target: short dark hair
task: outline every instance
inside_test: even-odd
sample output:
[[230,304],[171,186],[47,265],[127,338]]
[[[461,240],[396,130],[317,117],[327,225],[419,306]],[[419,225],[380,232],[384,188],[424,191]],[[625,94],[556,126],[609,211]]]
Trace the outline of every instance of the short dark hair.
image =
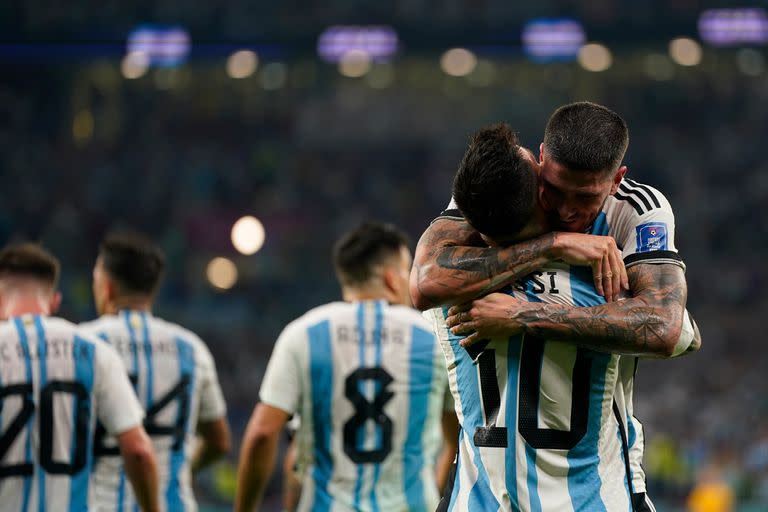
[[120,231],[108,234],[100,245],[99,252],[104,268],[110,277],[118,286],[119,292],[126,293],[153,294],[159,285],[165,266],[165,257],[163,251],[144,235],[130,231]]
[[612,171],[618,168],[626,152],[629,141],[629,134],[627,126],[623,118],[615,112],[603,106],[589,102],[583,101],[562,106],[555,111],[550,118],[545,129],[544,144],[546,155],[571,170],[584,171]]
[[338,278],[343,285],[358,285],[365,284],[373,275],[374,269],[388,258],[399,255],[401,247],[408,247],[409,241],[405,234],[392,225],[374,222],[366,222],[343,235],[334,245],[333,254],[334,265]]
[[473,134],[454,179],[452,193],[457,206],[468,223],[479,232],[492,238],[515,236],[529,221],[536,205],[537,177],[528,160],[523,156],[517,136],[507,123],[499,123],[481,129]]
[[21,277],[34,279],[52,287],[57,286],[60,269],[60,264],[58,259],[40,245],[35,243],[26,242],[8,245],[0,251],[0,277]]

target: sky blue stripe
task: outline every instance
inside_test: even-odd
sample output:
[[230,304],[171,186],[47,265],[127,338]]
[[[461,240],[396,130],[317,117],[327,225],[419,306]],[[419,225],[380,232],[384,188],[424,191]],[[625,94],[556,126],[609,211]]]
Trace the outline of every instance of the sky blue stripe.
[[[365,346],[366,342],[365,329],[365,302],[360,302],[357,306],[357,325],[359,348],[359,367],[365,367]],[[353,502],[353,506],[355,510],[360,510],[360,503],[364,468],[362,464],[357,464],[357,471]],[[363,450],[365,439],[365,423],[355,433],[355,442],[358,452]],[[365,392],[365,386],[366,382],[361,380],[358,384],[360,392],[363,396],[368,396]]]
[[124,508],[125,492],[125,472],[122,466],[119,472],[119,479],[118,488],[117,501],[116,508],[117,512],[123,512]]
[[[39,315],[34,315],[34,320],[38,341],[39,384],[39,389],[43,389],[47,382],[47,352],[45,331],[41,319]],[[38,508],[39,512],[45,512],[46,508],[46,476],[42,466],[38,466]]]
[[628,428],[628,447],[631,448],[633,447],[637,439],[637,432],[635,428],[634,422],[634,418],[628,409],[624,412],[626,413]]
[[[505,486],[510,498],[511,506],[514,510],[520,508],[517,484],[517,440],[519,371],[522,346],[522,336],[509,337],[507,348],[507,379],[505,409],[505,423],[507,430],[507,439],[505,477]],[[531,474],[529,462],[529,476]]]
[[609,231],[609,226],[607,222],[607,217],[605,213],[601,211],[595,220],[590,231],[590,234],[597,235],[608,235]]
[[[29,349],[28,338],[22,318],[16,317],[14,321],[19,337],[20,344],[25,357],[26,375],[27,383],[31,384],[33,380],[30,354]],[[31,489],[32,477],[24,477],[24,484],[21,511],[26,512],[28,507]],[[30,417],[27,426],[27,439],[25,451],[25,461],[32,461],[31,444],[34,417]]]
[[[137,375],[139,370],[139,366],[137,346],[136,336],[133,328],[130,322],[130,312],[123,310],[123,315],[124,321],[129,335],[132,354],[133,364],[133,374]],[[138,381],[135,386],[138,387]],[[145,408],[147,404],[144,404]]]
[[[375,366],[380,367],[382,363],[382,339],[381,335],[382,331],[383,311],[383,301],[380,300],[375,302],[375,313],[374,330],[373,334],[375,347]],[[380,477],[381,465],[376,462],[374,469],[373,481],[370,495],[371,505],[373,512],[379,512],[379,508],[375,491]],[[383,436],[381,427],[377,426],[376,431],[376,449],[381,448],[383,441]],[[376,397],[381,391],[378,382],[374,382]]]
[[152,352],[152,346],[149,337],[149,331],[147,317],[147,313],[143,311],[139,312],[142,324],[143,349],[147,371],[146,384],[146,407],[148,408],[152,406],[153,400],[153,375]]
[[[484,425],[480,407],[481,401],[477,372],[474,363],[469,355],[459,344],[462,337],[454,335],[448,330],[448,339],[452,349],[456,363],[457,387],[459,392],[462,411],[464,418],[462,429],[472,436],[476,428]],[[473,458],[472,462],[477,469],[478,477],[469,494],[469,510],[494,510],[498,508],[499,504],[490,488],[487,472],[480,456],[480,451],[473,443],[469,443],[473,451]],[[448,308],[443,308],[443,314],[446,318]]]
[[[591,358],[590,393],[587,432],[580,442],[568,453],[569,470],[568,475],[568,488],[574,510],[586,510],[601,512],[606,510],[599,493],[602,483],[598,470],[599,460],[598,444],[602,414],[602,402],[604,397],[606,369],[613,356],[586,350],[586,355]],[[570,281],[573,301],[577,307],[589,307],[605,303],[604,298],[598,295],[594,289],[591,269],[587,267],[571,267]]]
[[[184,504],[181,498],[180,475],[185,459],[184,447],[186,443],[185,441],[178,450],[171,450],[170,461],[170,476],[165,495],[168,511],[181,511],[185,510]],[[194,351],[192,345],[182,338],[176,338],[176,345],[177,349],[180,379],[189,376],[189,385],[187,389],[189,406],[188,413],[193,405],[192,397],[195,386],[195,364]],[[190,420],[191,415],[188,414],[187,418],[184,418],[184,435],[186,436],[191,429]],[[177,422],[182,412],[181,407],[178,409]]]
[[95,346],[75,335],[73,343],[73,348],[75,372],[75,381],[81,383],[87,391],[88,398],[85,403],[74,402],[78,407],[73,409],[72,423],[73,427],[71,443],[71,460],[74,460],[77,441],[75,425],[77,425],[78,415],[87,415],[89,428],[86,439],[82,440],[88,444],[86,451],[87,462],[85,467],[76,475],[71,478],[70,487],[69,512],[81,512],[87,509],[87,502],[89,482],[89,478],[91,471],[93,447],[92,448],[93,436],[90,427],[91,423],[90,418],[93,413],[92,398],[93,391]]
[[411,344],[409,358],[409,404],[407,432],[403,452],[403,478],[404,488],[409,510],[424,510],[426,506],[424,499],[424,484],[421,473],[424,463],[422,439],[429,406],[429,399],[433,376],[434,353],[436,342],[433,334],[413,325],[411,332]]
[[333,472],[333,458],[331,452],[331,429],[332,425],[331,410],[333,386],[333,366],[330,324],[327,320],[308,328],[308,339],[310,359],[310,372],[312,391],[312,420],[314,439],[314,466],[312,475],[315,483],[315,491],[311,511],[316,512],[329,512],[333,500],[327,488]]

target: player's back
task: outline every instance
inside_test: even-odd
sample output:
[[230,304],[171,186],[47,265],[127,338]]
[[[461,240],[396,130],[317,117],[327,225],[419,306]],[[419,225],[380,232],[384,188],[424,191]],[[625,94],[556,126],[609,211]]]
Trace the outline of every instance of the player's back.
[[123,388],[111,381],[112,374],[123,369],[114,351],[78,329],[76,325],[59,318],[34,315],[25,315],[0,323],[0,452],[0,509],[27,512],[53,510],[86,511],[89,491],[89,477],[93,460],[93,439],[97,416],[106,421],[110,431],[121,432],[141,424],[141,410],[129,390],[127,381]]
[[[116,349],[122,359],[140,402],[146,410],[144,426],[151,438],[156,452],[160,481],[161,509],[169,511],[195,511],[196,505],[191,486],[190,464],[198,419],[215,419],[224,415],[225,411],[212,357],[203,342],[192,332],[142,311],[121,311],[116,315],[105,315],[94,321],[82,325],[83,329],[94,334]],[[96,460],[93,477],[92,509],[97,510],[133,510],[135,502],[114,440],[100,428],[96,440]]]
[[[481,342],[466,350],[459,345],[461,337],[453,335],[445,324],[446,309],[432,311],[437,332],[446,355],[451,385],[462,430],[459,452],[459,464],[450,502],[450,510],[491,511],[610,511],[631,509],[619,422],[613,413],[613,398],[619,371],[620,356],[592,351],[564,342],[549,341],[529,336],[518,336]],[[593,291],[590,270],[556,265],[533,274],[509,292],[521,300],[589,306],[605,302]]]
[[[434,510],[438,500],[434,471],[435,460],[441,443],[440,421],[447,385],[444,358],[428,323],[414,309],[390,305],[383,300],[353,303],[333,303],[314,309],[287,327],[280,339],[290,344],[290,353],[297,358],[302,369],[301,401],[297,407],[303,421],[298,436],[300,457],[309,458],[304,488],[299,507],[301,511],[346,511],[353,510],[414,511]],[[262,387],[262,400],[268,402],[269,391]]]

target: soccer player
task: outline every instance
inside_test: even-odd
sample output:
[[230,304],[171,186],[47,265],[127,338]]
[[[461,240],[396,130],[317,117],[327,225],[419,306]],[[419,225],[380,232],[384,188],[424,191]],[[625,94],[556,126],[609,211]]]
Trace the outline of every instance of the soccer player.
[[[148,412],[144,424],[157,453],[162,510],[181,510],[194,511],[196,506],[191,484],[191,474],[227,453],[230,446],[230,437],[224,402],[213,359],[207,347],[194,333],[152,315],[151,310],[164,268],[164,255],[158,247],[140,234],[124,232],[109,234],[101,244],[93,272],[93,293],[100,318],[84,325],[84,329],[98,336],[119,353],[139,399]],[[94,510],[131,510],[137,498],[125,484],[126,468],[116,454],[113,437],[101,434],[96,449],[100,456],[94,468],[92,502]],[[195,433],[200,435],[201,441],[196,449]]]
[[310,460],[300,471],[305,477],[298,511],[433,511],[437,503],[439,480],[444,480],[453,460],[458,425],[448,393],[445,360],[427,321],[410,306],[408,283],[411,258],[404,235],[389,225],[366,223],[347,234],[335,244],[334,261],[344,300],[317,307],[287,326],[277,341],[261,386],[260,398],[245,432],[240,454],[236,511],[250,511],[259,503],[274,466],[278,436],[291,415],[298,412],[302,423],[297,434],[299,461]]
[[[505,235],[514,234],[516,229],[521,229],[521,218],[524,225],[527,217],[520,212],[535,211],[539,195],[529,168],[536,169],[538,164],[529,152],[518,146],[507,129],[503,127],[494,131],[492,129],[488,138],[492,139],[495,135],[497,140],[486,141],[485,147],[470,147],[461,166],[471,168],[475,166],[486,167],[485,171],[488,175],[488,164],[492,167],[490,174],[496,181],[496,186],[485,188],[466,188],[467,197],[478,199],[478,195],[483,197],[485,201],[476,200],[476,211],[463,210],[469,223],[460,218],[438,220],[433,224],[423,238],[417,251],[417,261],[412,278],[412,287],[416,300],[425,301],[424,290],[431,285],[430,291],[444,294],[445,302],[450,302],[452,292],[461,300],[472,294],[503,286],[531,271],[531,268],[541,267],[551,260],[562,259],[576,264],[593,263],[593,269],[599,270],[600,266],[595,264],[590,258],[598,257],[598,263],[605,258],[603,268],[611,268],[616,262],[607,259],[614,255],[609,252],[601,256],[600,252],[593,249],[610,248],[613,241],[602,247],[598,238],[587,235],[566,235],[562,234],[550,235],[502,249],[496,248],[479,248],[459,247],[471,243],[477,244],[477,233],[469,225],[474,225],[485,232],[491,233],[496,239],[508,243],[514,240],[505,239]],[[661,354],[666,355],[678,351],[677,343],[679,339],[680,330],[676,331],[679,338],[672,341],[654,339],[651,347],[643,346],[648,341],[641,330],[636,334],[622,330],[622,323],[612,327],[613,316],[606,318],[604,311],[611,311],[615,306],[624,307],[632,303],[633,299],[595,308],[585,308],[577,313],[582,315],[581,319],[592,314],[594,322],[590,323],[585,320],[578,330],[574,329],[568,336],[551,336],[546,332],[542,333],[547,339],[554,338],[570,343],[578,343],[582,346],[577,349],[571,346],[568,350],[577,351],[570,354],[571,360],[567,362],[569,355],[567,351],[559,354],[550,352],[564,346],[548,341],[537,355],[536,361],[526,364],[527,354],[531,353],[530,343],[521,345],[507,346],[505,352],[507,356],[502,364],[510,363],[513,359],[520,371],[519,381],[520,389],[506,389],[505,405],[510,407],[510,402],[520,401],[520,428],[517,429],[526,440],[525,446],[527,450],[534,446],[539,448],[533,452],[533,462],[530,461],[531,454],[527,453],[528,459],[518,460],[518,464],[512,464],[506,468],[507,472],[522,471],[527,466],[528,471],[527,476],[523,472],[521,478],[528,481],[528,489],[517,489],[509,488],[495,498],[510,500],[512,496],[522,501],[514,504],[514,508],[524,510],[544,505],[544,509],[559,510],[561,506],[580,508],[600,507],[608,506],[609,510],[614,506],[623,507],[627,502],[618,505],[610,501],[610,496],[602,496],[609,487],[604,481],[601,488],[600,478],[591,480],[591,497],[597,496],[597,501],[583,502],[586,495],[584,489],[580,490],[574,486],[571,477],[577,473],[572,464],[569,474],[568,492],[559,494],[551,489],[547,492],[538,492],[547,488],[548,483],[547,478],[553,476],[553,466],[545,454],[540,451],[542,447],[551,446],[547,440],[542,444],[537,441],[530,442],[523,433],[536,437],[540,435],[545,439],[549,436],[551,440],[559,438],[562,442],[565,436],[578,437],[574,432],[580,430],[574,428],[573,422],[577,420],[583,422],[585,417],[590,419],[585,436],[578,439],[587,439],[596,425],[593,421],[604,421],[605,413],[611,411],[610,400],[595,412],[591,409],[587,415],[582,407],[585,403],[594,403],[588,394],[577,392],[577,375],[581,375],[580,382],[585,382],[583,373],[578,373],[578,369],[585,370],[582,366],[590,353],[597,354],[588,349],[594,349],[602,351]],[[456,313],[449,319],[450,325],[460,324],[456,332],[467,332],[468,328],[476,327],[480,329],[480,334],[470,336],[470,341],[501,335],[506,339],[509,334],[515,334],[507,327],[477,325],[480,306],[492,307],[494,299],[498,304],[525,304],[522,308],[531,309],[553,307],[559,311],[575,312],[573,305],[585,306],[599,303],[603,300],[585,286],[589,276],[579,269],[570,269],[568,273],[563,273],[564,269],[550,268],[534,276],[518,293],[523,293],[522,297],[535,301],[556,302],[565,305],[553,306],[529,305],[527,301],[518,303],[508,295],[496,294],[478,302],[471,309],[459,308],[452,312]],[[615,169],[619,171],[618,165],[626,147],[626,128],[620,118],[606,109],[592,104],[581,103],[565,107],[557,112],[550,121],[547,129],[549,138],[545,137],[545,143],[542,152],[547,151],[547,142],[562,135],[562,130],[567,127],[566,133],[570,137],[563,137],[572,143],[581,139],[591,143],[586,146],[598,152],[602,151],[603,165],[583,166],[575,165],[576,169]],[[606,199],[611,187],[611,183],[615,183],[618,189],[619,184],[610,180],[616,176],[610,172],[610,179],[605,171],[600,175],[589,171],[581,171],[584,175],[574,177],[567,175],[567,169],[554,169],[561,172],[555,174],[555,180],[560,187],[567,188],[566,193],[558,190],[548,192],[557,198],[551,201],[570,202],[576,201],[593,202],[600,206],[604,200],[606,206],[611,206],[611,198]],[[644,220],[662,219],[669,222],[662,228],[669,229],[669,239],[661,238],[644,246],[638,242],[629,252],[648,252],[635,257],[635,263],[642,261],[645,266],[652,262],[661,266],[678,261],[675,252],[653,252],[652,250],[660,250],[659,245],[666,245],[673,250],[672,237],[674,224],[668,204],[657,192],[654,200],[645,197],[652,205],[659,203],[657,208],[647,211]],[[573,409],[557,416],[557,407],[548,404],[551,399],[558,401],[556,390],[546,390],[547,383],[552,377],[552,368],[558,368],[557,360],[566,362],[565,367],[560,367],[562,374],[570,374],[573,369],[573,383],[567,384],[573,388],[570,398],[561,394],[559,404],[570,399]],[[593,232],[602,231],[615,237],[625,243],[628,238],[620,235],[634,229],[635,225],[628,225],[629,221],[638,220],[632,218],[626,210],[620,211],[608,209],[609,215],[603,214],[594,225]],[[607,356],[611,360],[602,360],[597,366],[590,364],[592,379],[600,373],[599,366],[604,364],[606,382],[601,384],[606,391],[614,389],[608,383],[609,378],[614,379],[617,372],[626,373],[618,366],[620,361],[606,354],[601,354],[596,360]],[[590,218],[582,215],[576,203],[576,211],[570,212],[565,220],[570,227],[585,228],[590,226],[577,226],[580,222]],[[603,476],[606,466],[604,459],[609,459],[606,449],[601,442],[591,456],[601,458],[601,465],[596,474]],[[498,185],[508,178],[505,173],[516,165],[527,172],[520,172],[514,176],[524,178],[524,182],[505,183],[506,187]],[[454,352],[456,357],[463,356],[463,351],[457,350],[459,338],[452,338],[448,352]],[[467,484],[471,489],[482,488],[482,480],[468,482],[465,478],[463,492],[468,493]],[[644,482],[640,482],[636,487],[632,484],[637,481],[633,474],[627,486],[629,490],[644,491]],[[541,408],[538,407],[539,381],[531,388],[531,379],[540,379],[542,394],[545,398]],[[621,284],[620,280],[611,280],[606,287],[606,297],[615,298],[615,292],[608,286]],[[631,202],[627,201],[627,207],[640,217],[642,213],[635,208],[633,203],[641,200],[635,195]],[[571,504],[552,504],[552,497],[559,497],[563,499],[571,499]],[[635,498],[637,510],[641,509],[644,496],[639,492]],[[675,317],[674,304],[675,298],[680,299],[679,293],[676,297],[672,296],[666,306],[672,305],[673,309],[671,319]],[[626,439],[627,433],[624,431],[622,440],[624,445],[622,457],[626,462]],[[518,198],[510,197],[510,185],[513,190],[523,191]],[[638,283],[633,281],[634,286],[641,289],[635,292],[639,297],[644,286],[635,286],[639,284],[647,286],[647,282]],[[439,231],[448,232],[448,241],[439,240]],[[423,277],[428,274],[437,279],[437,283],[429,283]],[[588,456],[580,459],[583,467],[589,469]],[[546,190],[546,169],[539,171]],[[501,306],[494,313],[510,315],[509,309],[502,310]],[[621,410],[618,415],[625,421],[618,421],[619,425],[626,422],[625,411]],[[541,459],[542,455],[548,462],[542,464],[535,461],[537,453]],[[465,378],[465,391],[471,393],[472,387]],[[618,142],[618,148],[611,153],[609,144]],[[583,151],[576,156],[582,158],[590,155],[590,151]],[[591,194],[596,193],[598,188],[604,196],[591,198]],[[491,390],[491,397],[498,397],[498,388]],[[528,331],[527,340],[531,341],[535,333]],[[674,270],[663,268],[662,272],[675,274]],[[491,498],[488,502],[489,509],[496,506]],[[560,428],[540,428],[542,424],[548,426],[554,425]],[[553,249],[553,238],[561,243]],[[534,215],[537,226],[541,225],[540,218]],[[512,420],[508,417],[501,419],[500,423],[506,426],[505,420]],[[547,419],[550,414],[555,414],[555,421]],[[577,450],[582,440],[569,450]],[[674,336],[674,330],[670,330],[665,336]],[[561,138],[558,143],[561,150],[564,143]],[[565,242],[569,241],[577,242],[569,247]],[[531,368],[535,369],[536,375],[529,375]],[[643,326],[643,322],[637,321],[634,325]],[[480,463],[479,473],[485,472]],[[495,422],[497,415],[498,411],[492,415]],[[548,207],[545,199],[540,202]],[[597,140],[589,140],[589,137],[597,137]],[[502,377],[502,383],[506,385],[506,379]],[[592,439],[604,439],[602,435]],[[483,363],[480,367],[481,376],[483,371]],[[579,428],[583,428],[585,424],[579,423]],[[490,361],[490,356],[481,356]],[[615,429],[612,436],[618,437]],[[617,403],[619,399],[621,393],[617,393]],[[511,347],[513,356],[508,355]],[[456,196],[456,202],[463,200]],[[650,302],[642,305],[656,305]],[[569,183],[568,178],[577,183]],[[657,269],[649,269],[650,274]],[[443,324],[443,332],[448,331]],[[484,402],[486,393],[482,391]],[[634,459],[637,455],[632,455],[629,459]],[[462,499],[462,495],[458,494],[458,500]],[[450,239],[452,229],[454,238]],[[530,468],[535,469],[532,476]],[[455,236],[457,232],[461,233],[459,237]],[[559,147],[554,142],[552,147]],[[529,165],[522,165],[527,160]],[[622,176],[625,169],[620,169]],[[483,272],[475,275],[472,272]],[[537,393],[531,392],[534,387]],[[587,126],[587,130],[579,128]],[[603,127],[602,131],[595,127]],[[609,225],[614,227],[609,231]],[[529,226],[523,226],[523,231]],[[684,294],[684,279],[682,283]],[[636,301],[633,306],[639,306]],[[518,450],[519,456],[523,450]],[[574,147],[570,149],[572,155]],[[451,332],[445,336],[452,336]],[[687,336],[690,343],[691,336]],[[594,151],[591,157],[595,158]],[[512,477],[509,482],[515,481]],[[566,174],[565,179],[561,174]],[[675,284],[674,279],[670,284]],[[484,366],[489,366],[487,361]]]
[[62,296],[56,291],[59,269],[58,260],[37,244],[26,243],[9,246],[0,251],[0,314],[4,320],[0,325],[0,509],[27,512],[87,510],[90,474],[94,460],[93,447],[97,419],[116,440],[116,450],[124,465],[139,506],[145,511],[158,511],[157,466],[150,441],[142,426],[143,411],[135,396],[118,356],[113,349],[78,329],[76,325],[52,315],[58,308]]

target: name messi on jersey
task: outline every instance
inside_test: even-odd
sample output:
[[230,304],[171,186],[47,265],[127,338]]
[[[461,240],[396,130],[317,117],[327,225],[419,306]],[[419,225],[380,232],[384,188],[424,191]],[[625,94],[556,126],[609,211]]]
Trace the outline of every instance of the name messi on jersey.
[[523,293],[527,292],[537,294],[559,294],[558,281],[558,271],[536,271],[517,281],[513,286],[515,290]]

